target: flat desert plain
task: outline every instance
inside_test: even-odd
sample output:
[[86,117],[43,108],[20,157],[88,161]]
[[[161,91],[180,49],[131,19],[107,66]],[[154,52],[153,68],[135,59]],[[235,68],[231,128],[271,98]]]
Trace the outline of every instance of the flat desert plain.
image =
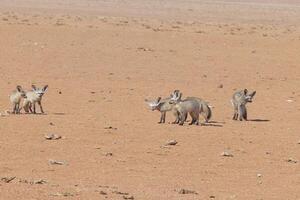
[[[0,111],[0,200],[89,199],[180,200],[204,199],[273,200],[300,200],[300,5],[297,1],[271,0],[215,1],[193,0],[125,0],[119,1],[93,0],[21,0],[1,0],[0,5]],[[204,98],[213,108],[212,122],[201,126],[181,126],[170,124],[174,119],[173,113],[167,113],[166,124],[158,124],[160,113],[149,109],[144,100],[168,96],[175,89],[180,89],[184,96],[194,96]],[[49,88],[43,97],[44,114],[5,114],[6,110],[12,109],[8,96],[18,84],[27,90],[31,90],[31,83],[41,87],[48,84]],[[248,104],[248,121],[232,121],[233,110],[230,101],[235,90],[245,89],[258,91],[252,104]],[[57,134],[63,137],[57,140],[45,140],[46,134]],[[164,145],[171,140],[177,140],[177,144],[173,146]],[[222,152],[226,152],[233,156],[222,156]]]

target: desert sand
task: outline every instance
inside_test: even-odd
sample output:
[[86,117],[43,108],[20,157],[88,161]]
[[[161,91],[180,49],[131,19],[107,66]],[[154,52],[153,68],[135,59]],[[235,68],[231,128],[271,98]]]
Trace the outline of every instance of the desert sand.
[[[0,4],[0,112],[12,109],[8,96],[18,84],[29,90],[32,83],[40,87],[48,84],[49,88],[43,98],[44,115],[23,114],[17,115],[1,115],[0,120],[0,200],[88,199],[186,200],[191,199],[293,200],[300,199],[300,103],[300,3],[295,0],[245,0],[241,1],[167,0],[144,1],[140,0],[107,1],[53,0],[2,0]],[[213,106],[212,123],[200,126],[181,126],[170,124],[174,119],[171,113],[167,113],[167,124],[158,124],[160,113],[150,111],[144,101],[145,98],[167,97],[173,89],[180,89],[184,96],[195,96],[203,98]],[[254,102],[248,105],[248,122],[239,122],[231,120],[233,112],[230,99],[234,91],[245,88],[257,91]],[[46,140],[44,136],[51,133],[61,135],[61,140]],[[164,146],[170,139],[179,142],[174,146]],[[233,157],[221,156],[222,152],[229,152]],[[60,164],[51,164],[49,160],[57,160]],[[182,194],[184,190],[190,190],[191,194]]]

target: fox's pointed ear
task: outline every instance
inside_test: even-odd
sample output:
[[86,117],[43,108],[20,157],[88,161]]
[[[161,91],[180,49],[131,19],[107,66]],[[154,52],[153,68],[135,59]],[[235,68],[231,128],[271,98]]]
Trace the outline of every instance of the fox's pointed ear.
[[19,84],[16,88],[18,92],[21,92],[22,90],[22,88]]
[[157,99],[157,103],[159,103],[161,99],[161,97],[158,97]]
[[181,100],[182,96],[182,93],[179,93],[178,100]]
[[247,89],[244,89],[244,93],[245,95],[249,92],[248,91]]
[[254,91],[249,95],[252,97],[254,97],[256,93],[256,91]]
[[36,90],[36,86],[32,84],[32,89]]
[[48,85],[45,85],[43,89],[43,91],[46,91],[48,87]]

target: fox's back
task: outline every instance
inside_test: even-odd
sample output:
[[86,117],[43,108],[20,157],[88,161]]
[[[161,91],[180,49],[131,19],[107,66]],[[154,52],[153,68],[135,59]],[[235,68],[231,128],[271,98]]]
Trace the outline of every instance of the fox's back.
[[38,101],[42,98],[38,97],[34,91],[28,91],[26,92],[27,100],[31,102]]
[[186,100],[181,102],[177,104],[176,105],[176,106],[178,110],[187,112],[198,111],[200,110],[200,105],[198,101],[194,99],[188,99],[190,100]]

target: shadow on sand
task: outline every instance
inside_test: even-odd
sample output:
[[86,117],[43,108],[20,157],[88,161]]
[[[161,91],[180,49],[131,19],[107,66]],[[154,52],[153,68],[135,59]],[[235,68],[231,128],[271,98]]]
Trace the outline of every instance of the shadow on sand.
[[268,122],[271,120],[263,119],[248,119],[248,121],[257,122]]

